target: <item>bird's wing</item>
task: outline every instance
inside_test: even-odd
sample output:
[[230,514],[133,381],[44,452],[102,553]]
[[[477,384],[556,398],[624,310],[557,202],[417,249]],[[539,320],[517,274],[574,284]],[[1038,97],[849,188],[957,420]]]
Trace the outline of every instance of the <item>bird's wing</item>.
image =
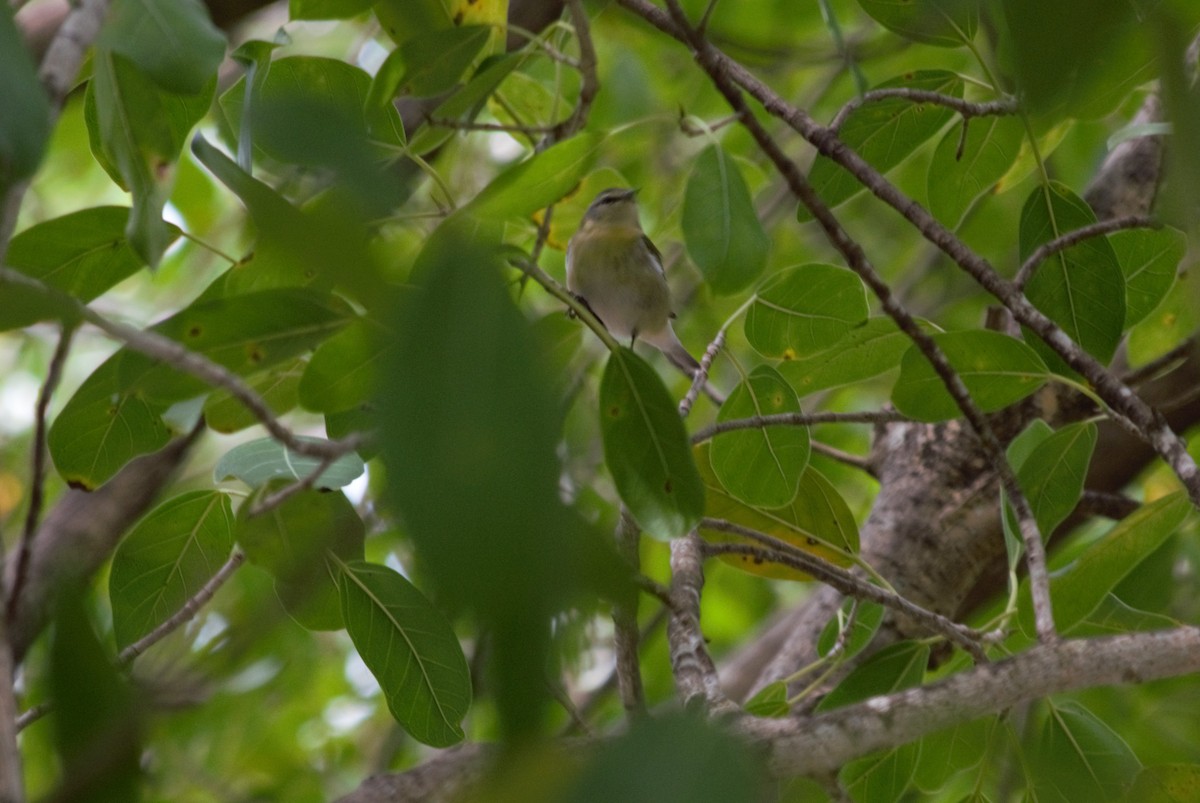
[[653,257],[659,273],[665,276],[662,254],[649,237],[643,234],[643,243]]

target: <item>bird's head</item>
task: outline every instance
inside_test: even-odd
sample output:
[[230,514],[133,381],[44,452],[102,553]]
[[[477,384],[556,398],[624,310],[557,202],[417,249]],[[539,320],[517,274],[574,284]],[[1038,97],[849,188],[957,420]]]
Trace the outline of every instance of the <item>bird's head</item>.
[[610,188],[600,192],[588,208],[583,219],[584,226],[595,225],[640,227],[636,197],[637,189],[628,189]]

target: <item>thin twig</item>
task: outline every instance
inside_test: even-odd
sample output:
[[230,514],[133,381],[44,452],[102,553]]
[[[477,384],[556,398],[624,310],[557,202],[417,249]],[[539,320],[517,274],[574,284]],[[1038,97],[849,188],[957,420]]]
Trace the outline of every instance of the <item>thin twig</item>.
[[640,590],[649,595],[654,597],[668,608],[673,604],[670,594],[670,589],[654,580],[640,573],[633,576],[634,583]]
[[276,508],[292,497],[313,487],[315,483],[338,458],[332,455],[323,456],[318,465],[307,475],[262,498],[251,505],[247,513],[247,518],[254,518]]
[[679,404],[678,408],[680,416],[686,418],[702,390],[717,404],[723,404],[723,399],[715,398],[713,393],[709,387],[708,378],[712,363],[717,355],[724,346],[725,340],[725,330],[723,327],[706,349],[699,362],[699,368],[693,377],[691,386]]
[[845,596],[876,602],[912,619],[915,623],[961,647],[980,663],[988,660],[980,645],[980,634],[974,630],[915,604],[896,593],[867,582],[848,571],[770,535],[725,520],[704,518],[700,525],[702,529],[723,532],[756,541],[764,546],[744,543],[705,543],[706,556],[729,554],[748,556],[753,559],[777,563],[807,573],[820,582],[830,586]]
[[549,136],[555,141],[560,141],[582,129],[586,123],[590,109],[599,89],[596,52],[591,38],[589,20],[580,0],[567,0],[567,6],[575,32],[580,53],[579,68],[582,80],[577,104],[569,117],[557,126]]
[[18,716],[15,721],[16,732],[20,733],[24,728],[42,718],[54,710],[54,705],[52,701],[45,701],[27,709]]
[[74,331],[74,327],[64,323],[48,369],[47,377],[40,391],[35,410],[35,429],[33,446],[30,499],[21,539],[18,547],[12,585],[8,590],[5,614],[12,622],[16,611],[16,602],[24,585],[32,543],[40,518],[44,497],[46,450],[46,420],[49,403],[60,381]]
[[1169,370],[1174,368],[1187,359],[1190,353],[1196,346],[1196,337],[1189,337],[1166,353],[1142,366],[1123,375],[1120,380],[1129,386],[1135,387],[1147,381],[1157,378]]
[[1076,507],[1076,514],[1094,515],[1118,521],[1127,517],[1138,510],[1142,506],[1138,501],[1122,494],[1085,489]]
[[[591,692],[577,707],[580,718],[585,721],[600,703],[617,688],[618,684],[619,673],[615,664],[611,671],[604,681]],[[659,608],[654,615],[639,632],[639,643],[644,645],[651,636],[666,622],[669,609],[665,606]],[[562,736],[569,736],[577,732],[575,723],[569,723],[562,732]]]
[[875,478],[876,474],[874,466],[869,458],[853,454],[816,440],[810,440],[811,451],[861,471]]
[[1012,98],[985,102],[973,102],[934,91],[903,87],[891,87],[871,90],[850,100],[837,113],[829,125],[831,132],[838,132],[848,116],[855,110],[868,103],[893,98],[901,98],[917,103],[928,103],[949,108],[959,113],[966,120],[977,117],[1015,114],[1019,108],[1016,100]]
[[782,150],[762,125],[749,111],[740,90],[730,77],[721,56],[708,41],[689,28],[684,13],[676,0],[668,0],[668,6],[677,26],[684,32],[697,60],[734,111],[742,114],[742,123],[787,182],[791,190],[817,221],[831,243],[880,301],[884,310],[897,324],[930,363],[986,450],[1015,511],[1026,552],[1037,633],[1040,640],[1046,642],[1057,638],[1052,611],[1044,548],[1035,518],[999,441],[986,418],[974,403],[962,380],[933,339],[896,299],[889,286],[876,271],[857,242],[852,239],[813,189],[798,167]]
[[239,549],[235,549],[226,562],[179,610],[148,634],[124,649],[117,656],[118,666],[127,666],[146,650],[192,619],[204,604],[210,601],[219,589],[245,561],[247,555]]
[[[247,556],[240,550],[235,550],[226,562],[178,611],[148,634],[120,652],[117,657],[117,666],[126,667],[149,648],[192,619],[203,605],[210,601],[217,591],[242,564]],[[19,732],[29,725],[53,711],[54,705],[53,701],[46,701],[24,711],[16,720],[16,731]]]
[[1105,235],[1122,230],[1138,228],[1161,228],[1161,223],[1147,216],[1141,215],[1130,215],[1124,217],[1102,220],[1064,234],[1038,247],[1022,264],[1013,281],[1015,288],[1022,291],[1031,278],[1036,268],[1047,258],[1088,239]]
[[225,390],[245,406],[273,437],[295,452],[313,457],[339,456],[357,448],[365,442],[366,435],[354,434],[335,441],[302,439],[280,422],[268,405],[242,378],[204,356],[187,348],[176,341],[152,331],[139,329],[107,318],[71,296],[11,268],[0,266],[0,280],[22,285],[54,300],[57,305],[68,307],[74,315],[90,323],[135,351],[153,358],[200,379],[209,386]]
[[692,437],[692,444],[700,443],[723,433],[746,429],[755,429],[776,426],[811,426],[821,424],[842,424],[846,423],[865,424],[889,423],[909,420],[906,416],[896,411],[882,410],[844,413],[828,412],[806,413],[785,413],[751,417],[742,419],[731,419],[714,423],[695,432]]

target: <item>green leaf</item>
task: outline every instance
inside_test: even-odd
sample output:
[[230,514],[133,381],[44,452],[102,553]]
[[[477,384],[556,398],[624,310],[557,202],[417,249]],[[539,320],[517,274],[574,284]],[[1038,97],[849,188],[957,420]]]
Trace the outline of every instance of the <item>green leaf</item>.
[[154,451],[166,445],[171,438],[162,417],[163,406],[150,403],[138,393],[121,388],[117,380],[117,367],[122,356],[120,352],[107,360],[88,377],[56,417],[48,432],[47,445],[58,472],[70,486],[90,490],[98,487],[134,457]]
[[[1056,323],[1078,344],[1102,362],[1107,362],[1114,353],[1124,327],[1125,313],[1125,280],[1113,249],[1105,237],[1093,237],[1051,256],[1040,264],[1026,286],[1026,295],[1033,304]],[[1049,186],[1037,186],[1023,207],[1020,224],[1020,257],[1023,262],[1041,245],[1097,221],[1088,204],[1063,185],[1053,181]],[[1069,371],[1058,356],[1037,338],[1031,338],[1034,347],[1051,368],[1059,372]]]
[[[933,339],[961,378],[976,405],[984,412],[999,410],[1031,394],[1047,381],[1048,373],[1044,363],[1032,349],[1020,341],[998,332],[978,330],[933,335]],[[892,400],[898,410],[915,419],[930,422],[955,418],[962,413],[934,369],[914,345],[902,358],[900,375],[892,391]]]
[[743,707],[747,713],[757,717],[776,718],[786,717],[790,712],[788,701],[787,685],[781,681],[777,681],[768,684],[761,689],[746,702]]
[[[92,301],[111,287],[139,270],[144,263],[133,250],[124,233],[130,209],[122,207],[101,206],[83,210],[37,224],[23,231],[12,239],[5,261],[7,265],[64,292],[85,303]],[[34,293],[18,285],[9,285],[3,290],[4,304],[0,306],[0,330],[24,327],[39,320],[61,313],[38,304]],[[179,236],[179,229],[165,223],[170,243]]]
[[82,800],[106,803],[141,800],[142,774],[140,764],[144,746],[143,689],[136,692],[131,682],[119,674],[112,659],[98,639],[78,594],[61,594],[56,603],[48,656],[47,691],[58,710],[50,722],[61,775],[55,774],[60,787],[45,797],[54,800]]
[[684,198],[681,224],[688,253],[714,292],[721,296],[742,291],[757,279],[765,268],[770,241],[760,222],[748,189],[736,163],[720,145],[714,144],[705,149],[696,160],[688,180]]
[[188,133],[208,109],[215,86],[215,76],[201,91],[190,94],[176,94],[161,88],[123,56],[100,47],[93,57],[93,77],[88,86],[85,110],[92,150],[97,159],[117,183],[132,194],[132,208],[126,228],[126,235],[133,249],[146,264],[155,267],[176,235],[161,217],[173,185],[175,166]]
[[313,20],[348,19],[363,13],[372,7],[374,0],[289,0],[289,19],[294,20]]
[[818,712],[828,711],[875,696],[889,694],[920,685],[924,677],[931,650],[927,645],[909,641],[904,641],[887,646],[875,653],[859,665],[826,696],[817,707]]
[[618,586],[615,557],[559,498],[561,409],[537,341],[525,316],[515,305],[502,269],[498,233],[490,224],[460,212],[445,220],[426,241],[411,275],[414,291],[386,312],[385,320],[396,321],[395,347],[384,358],[375,405],[380,417],[380,443],[390,498],[403,519],[426,576],[436,583],[438,598],[471,611],[495,639],[490,662],[502,730],[513,737],[527,736],[544,726],[541,713],[549,695],[545,685],[527,682],[544,671],[548,658],[548,622],[560,606],[574,601],[585,588],[591,593]]
[[1162,301],[1141,322],[1134,326],[1130,332],[1127,345],[1130,364],[1136,366],[1142,365],[1168,353],[1196,331],[1196,281],[1194,271],[1181,272]]
[[[434,110],[430,117],[435,120],[472,121],[486,101],[512,72],[524,62],[525,56],[521,53],[510,53],[487,59],[464,87],[458,90]],[[455,127],[426,123],[412,138],[410,145],[413,152],[423,155],[439,147],[457,132]]]
[[1127,0],[1058,0],[1052,4],[1034,0],[1007,0],[997,5],[998,47],[1002,70],[1015,79],[1024,104],[1031,111],[1048,119],[1069,116],[1093,120],[1110,112],[1136,88],[1158,76],[1161,51],[1152,35],[1155,26],[1147,24],[1145,11]]
[[[329,438],[339,439],[354,433],[374,433],[379,427],[378,413],[373,404],[368,403],[351,409],[325,415],[326,432]],[[365,460],[373,459],[378,453],[379,449],[377,440],[371,439],[356,451]]]
[[851,609],[857,605],[857,612],[848,635],[844,636],[844,648],[838,660],[846,660],[858,654],[870,644],[882,622],[884,610],[881,604],[857,600],[846,600],[839,610],[824,627],[818,639],[817,648],[818,654],[823,657],[828,656],[846,627]]
[[[887,98],[882,100],[863,104],[849,114],[839,130],[840,139],[880,172],[885,173],[897,165],[938,132],[955,114],[944,106],[911,102],[903,98]],[[809,174],[809,180],[814,190],[832,208],[864,190],[863,185],[842,167],[825,156],[817,156]],[[878,89],[897,87],[937,92],[954,97],[962,97],[963,80],[954,73],[937,70],[919,70],[879,84]],[[801,205],[798,215],[801,221],[811,219],[807,209]]]
[[944,47],[959,47],[971,42],[978,26],[978,3],[974,0],[859,0],[860,5],[874,19],[889,30],[914,41]]
[[1124,792],[1142,768],[1138,759],[1121,737],[1087,709],[1075,702],[1054,703],[1048,700],[1036,712],[1037,729],[1033,739],[1023,748],[1024,758],[1028,763],[1034,795],[1045,803],[1073,803],[1077,801],[1113,801],[1123,799]]
[[[295,481],[304,479],[316,471],[322,462],[320,458],[296,453],[272,438],[264,438],[234,446],[218,460],[213,476],[215,482],[237,479],[255,489],[278,479]],[[336,458],[312,485],[317,489],[336,489],[349,484],[362,475],[365,467],[360,457],[352,453]],[[300,440],[312,443],[321,443],[321,439],[301,436]]]
[[392,715],[416,740],[434,747],[447,747],[465,738],[460,724],[469,709],[472,695],[470,673],[463,651],[448,620],[413,586],[393,569],[358,561],[339,563],[341,569],[339,583],[340,599],[347,630],[365,664],[380,683]]
[[802,397],[819,391],[868,379],[898,366],[902,357],[911,345],[909,337],[899,330],[891,318],[884,316],[871,318],[852,329],[831,347],[809,357],[797,360],[786,360],[778,364],[778,371]]
[[1031,507],[1040,532],[1046,537],[1067,517],[1077,504],[1082,494],[1085,479],[1097,438],[1096,424],[1086,422],[1066,426],[1041,441],[1021,464],[1018,470],[1018,480]]
[[50,106],[23,38],[14,23],[13,10],[9,7],[0,11],[0,97],[4,98],[4,114],[0,116],[0,190],[4,190],[35,173],[51,134],[51,119]]
[[314,224],[310,218],[295,208],[270,186],[254,178],[201,136],[197,135],[192,144],[192,149],[198,161],[206,167],[242,201],[258,229],[259,237],[252,259],[228,271],[200,297],[204,300],[281,287],[329,286],[335,267],[344,264],[344,255],[334,261],[333,248],[344,248],[345,242],[330,236],[328,229]]
[[[712,721],[684,712],[673,712],[660,716],[638,718],[627,731],[589,753],[587,765],[569,781],[563,793],[542,798],[571,803],[725,803],[771,799],[769,775],[760,756],[747,744]],[[539,766],[539,776],[545,776],[547,766]]]
[[384,31],[398,44],[403,44],[411,39],[427,36],[434,32],[452,26],[452,21],[449,12],[449,7],[445,0],[379,0],[373,4],[376,15]]
[[[1006,729],[999,716],[991,715],[929,734],[920,740],[921,751],[913,782],[923,792],[932,795],[945,788],[950,780],[959,777],[972,783],[966,788],[987,788],[987,777],[1001,765],[999,750],[1004,748]],[[987,799],[981,796],[966,798],[945,797],[958,803],[982,803]]]
[[307,366],[299,386],[299,399],[306,409],[324,413],[341,411],[357,406],[370,398],[379,366],[379,360],[389,346],[389,333],[369,320],[363,318],[357,320],[319,346]]
[[[711,450],[712,468],[725,488],[744,503],[755,507],[775,508],[787,505],[795,498],[801,476],[807,466],[810,452],[808,427],[773,426],[732,431],[718,435],[713,439]],[[795,392],[777,371],[768,366],[761,366],[731,392],[718,413],[717,422],[785,413],[798,413],[802,410]]]
[[[712,470],[708,443],[695,446],[694,452],[706,493],[705,516],[729,521],[772,536],[836,565],[849,565],[859,548],[859,533],[853,513],[836,489],[826,478],[810,465],[801,476],[798,491],[790,505],[772,510],[749,507],[726,491]],[[722,561],[749,573],[764,577],[797,581],[812,580],[807,573],[782,565],[758,562],[753,557],[738,555],[722,555]],[[744,537],[702,528],[701,535],[708,541],[759,544]]]
[[1123,800],[1127,803],[1187,803],[1200,797],[1200,764],[1161,764],[1143,768],[1138,774]]
[[469,204],[469,212],[484,217],[503,219],[512,218],[526,218],[559,200],[574,188],[591,167],[605,138],[601,133],[588,133],[574,136],[547,149],[506,170],[489,183]]
[[[251,375],[271,366],[287,361],[312,348],[342,328],[347,322],[348,310],[333,296],[305,290],[280,288],[196,303],[152,328],[154,332],[173,340],[242,376]],[[148,399],[166,404],[202,394],[211,389],[204,382],[169,365],[136,352],[122,350],[118,376],[122,388],[137,390]]]
[[1092,612],[1112,589],[1175,532],[1191,509],[1186,493],[1178,492],[1142,507],[1113,527],[1111,531],[1077,558],[1065,571],[1052,578],[1051,587],[1055,619],[1060,632],[1065,632]]
[[918,741],[856,759],[846,764],[838,774],[838,780],[856,803],[873,803],[877,801],[894,801],[903,799],[914,777],[921,752],[921,743]]
[[194,491],[174,497],[155,508],[122,540],[114,555],[109,580],[109,598],[112,606],[114,635],[119,649],[126,647],[149,633],[181,609],[215,574],[228,557],[233,543],[233,513],[228,495],[217,491]]
[[[282,364],[249,379],[247,383],[262,399],[277,417],[295,408],[298,403],[298,389],[307,363],[301,358]],[[214,431],[227,434],[242,430],[259,423],[259,419],[240,401],[223,389],[210,395],[204,404],[203,414],[206,425]]]
[[225,55],[226,36],[210,22],[206,7],[198,0],[114,0],[105,24],[97,40],[98,48],[124,57],[168,93],[195,94],[202,92],[214,77]]
[[767,357],[804,357],[819,353],[834,346],[853,329],[867,321],[869,311],[865,290],[860,279],[851,270],[831,265],[814,263],[785,269],[772,276],[757,293],[746,315],[745,332],[748,340],[755,349]]
[[600,422],[606,463],[622,500],[644,531],[655,538],[668,539],[685,535],[696,525],[704,511],[704,488],[690,450],[686,432],[675,405],[657,373],[630,349],[622,347],[610,355],[602,378],[600,392]]
[[1134,632],[1146,632],[1159,631],[1181,626],[1183,622],[1169,616],[1135,608],[1127,604],[1113,593],[1109,593],[1101,601],[1099,605],[1082,620],[1071,628],[1071,638],[1084,638],[1115,635]]
[[947,131],[936,148],[928,171],[927,190],[930,211],[950,229],[956,228],[971,205],[981,195],[992,190],[1015,162],[1025,135],[1024,126],[1018,116],[993,116],[970,119],[964,143],[961,128],[956,126]]
[[[363,141],[372,139],[400,149],[404,144],[403,127],[397,111],[391,104],[368,105],[372,82],[366,71],[340,60],[311,56],[288,56],[270,62],[268,71],[250,100],[267,112],[255,116],[254,144],[256,152],[284,162],[292,161],[297,156],[294,142],[285,136],[263,137],[261,128],[271,128],[270,112],[283,107],[302,105],[307,109],[321,109],[322,119],[310,123],[319,133],[322,126],[334,125],[345,129],[345,136]],[[220,96],[218,107],[223,116],[222,134],[234,142],[240,138],[245,107],[246,84],[244,76]],[[283,131],[301,143],[311,143],[313,131]],[[342,155],[362,160],[371,156],[357,153]]]
[[1025,462],[1036,447],[1042,443],[1054,433],[1053,428],[1042,419],[1033,419],[1009,444],[1006,450],[1007,459],[1013,470],[1019,472]]
[[301,625],[311,630],[337,630],[345,625],[339,603],[337,559],[363,560],[365,526],[352,505],[340,491],[322,492],[306,490],[293,495],[266,513],[250,519],[249,512],[255,502],[286,484],[279,482],[262,488],[238,510],[235,537],[249,560],[274,576],[276,593],[287,612]]
[[392,99],[407,89],[409,94],[419,97],[428,97],[442,93],[454,87],[477,58],[489,40],[492,31],[489,27],[473,25],[449,28],[409,40],[392,52],[373,78],[366,102],[368,108],[390,106]]
[[1120,231],[1109,235],[1108,239],[1124,275],[1126,286],[1126,308],[1124,327],[1128,329],[1149,315],[1166,296],[1175,279],[1177,269],[1186,251],[1187,241],[1182,232],[1172,228],[1165,228],[1157,231],[1144,229]]

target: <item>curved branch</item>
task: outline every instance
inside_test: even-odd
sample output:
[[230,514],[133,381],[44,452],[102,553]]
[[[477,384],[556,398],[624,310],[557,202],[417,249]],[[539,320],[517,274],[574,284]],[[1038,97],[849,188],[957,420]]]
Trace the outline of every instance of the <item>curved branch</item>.
[[1088,239],[1106,235],[1113,232],[1135,228],[1161,228],[1161,224],[1146,215],[1130,215],[1123,217],[1103,220],[1062,235],[1038,247],[1022,264],[1013,281],[1014,286],[1019,290],[1023,290],[1036,268],[1047,258]]
[[847,102],[837,113],[829,126],[830,131],[838,132],[851,112],[867,103],[896,97],[906,99],[916,103],[928,103],[952,109],[968,120],[974,117],[1008,115],[1015,114],[1019,108],[1016,100],[1011,98],[986,102],[974,102],[937,92],[906,87],[893,87],[871,90]]

